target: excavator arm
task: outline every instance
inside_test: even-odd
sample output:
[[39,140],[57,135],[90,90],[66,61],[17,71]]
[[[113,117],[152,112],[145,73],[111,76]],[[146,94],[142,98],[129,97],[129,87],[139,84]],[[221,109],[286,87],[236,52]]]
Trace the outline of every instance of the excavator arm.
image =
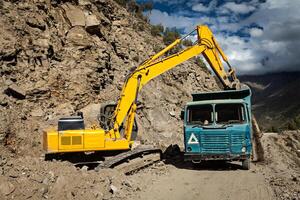
[[[240,84],[235,74],[234,70],[229,63],[224,53],[216,41],[210,29],[206,26],[201,25],[188,35],[196,31],[198,38],[194,45],[183,50],[177,53],[170,54],[176,45],[180,44],[185,38],[178,39],[161,51],[144,62],[127,76],[120,95],[117,105],[110,104],[103,107],[103,112],[99,120],[102,124],[100,128],[94,127],[90,129],[85,129],[83,118],[77,116],[60,118],[58,124],[58,128],[45,131],[43,135],[43,147],[47,152],[46,159],[56,155],[56,153],[81,152],[105,151],[118,153],[118,151],[125,151],[105,161],[102,167],[111,167],[117,164],[124,162],[135,157],[161,152],[159,148],[148,147],[132,149],[133,140],[132,135],[135,121],[135,117],[139,92],[149,81],[189,59],[199,55],[203,56],[224,87],[224,89],[240,89]],[[223,63],[227,64],[229,70],[225,70]]]
[[[209,65],[223,85],[225,89],[235,89],[239,87],[239,83],[232,68],[229,63],[225,55],[217,43],[210,29],[206,26],[198,26],[191,34],[196,30],[198,38],[194,45],[183,50],[177,53],[171,53],[175,46],[181,43],[185,38],[178,39],[161,51],[144,62],[138,67],[131,71],[131,73],[127,76],[120,95],[117,105],[107,105],[103,107],[104,111],[100,117],[101,128],[94,127],[90,129],[85,129],[83,118],[76,116],[60,118],[58,122],[58,128],[45,131],[43,135],[43,148],[50,154],[70,152],[104,151],[123,150],[129,150],[134,140],[132,136],[135,120],[134,122],[137,106],[138,94],[144,86],[151,80],[156,77],[173,68],[177,65],[191,58],[199,55],[203,55]],[[228,65],[229,71],[225,70],[222,61]]]
[[[239,86],[239,82],[236,77],[235,72],[228,62],[227,58],[216,41],[210,29],[206,26],[201,25],[197,27],[194,31],[197,31],[198,39],[194,45],[174,54],[164,57],[163,56],[181,42],[185,37],[181,39],[178,39],[161,51],[146,61],[140,66],[135,69],[126,79],[113,117],[113,128],[109,131],[111,135],[115,135],[116,138],[120,138],[119,128],[126,118],[125,127],[125,138],[129,141],[131,137],[131,133],[134,121],[134,117],[136,110],[136,105],[139,92],[145,84],[146,84],[151,80],[176,66],[191,58],[202,54],[223,85],[227,89],[235,89]],[[221,61],[221,59],[227,64],[229,68],[228,73],[225,69]]]

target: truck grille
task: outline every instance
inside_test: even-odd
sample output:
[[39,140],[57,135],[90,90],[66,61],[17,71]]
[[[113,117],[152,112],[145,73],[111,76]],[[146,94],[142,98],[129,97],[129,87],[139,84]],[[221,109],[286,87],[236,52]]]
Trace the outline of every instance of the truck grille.
[[231,132],[231,141],[232,145],[242,145],[245,139],[245,135],[238,132],[237,133],[233,132],[232,134]]
[[211,153],[223,153],[230,152],[230,138],[228,134],[229,133],[204,133],[206,134],[201,134],[200,139],[201,146],[202,150],[202,152]]
[[229,133],[219,132],[221,133],[204,133],[200,134],[200,143],[201,149],[203,153],[233,153],[240,152],[245,142],[245,134],[240,132],[235,132],[233,131]]

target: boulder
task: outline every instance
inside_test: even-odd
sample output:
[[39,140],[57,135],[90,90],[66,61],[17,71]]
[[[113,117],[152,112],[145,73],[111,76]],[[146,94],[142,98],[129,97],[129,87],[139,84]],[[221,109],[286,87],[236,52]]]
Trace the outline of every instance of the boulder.
[[86,31],[81,27],[77,27],[79,26],[75,27],[74,27],[68,32],[67,37],[68,43],[72,44],[76,46],[90,46],[92,43],[91,39],[88,35]]
[[118,191],[117,187],[111,184],[110,187],[110,191],[112,194],[116,194]]
[[86,26],[87,33],[88,32],[91,34],[95,34],[100,33],[100,22],[97,18],[96,15],[90,15],[86,16],[86,22],[85,20]]
[[78,3],[78,4],[83,6],[90,5],[91,5],[91,2],[88,0],[79,0]]
[[33,41],[33,45],[38,46],[44,48],[48,48],[49,46],[49,40],[47,39],[38,39]]
[[100,110],[101,104],[90,104],[80,110],[83,114],[84,119],[85,121],[85,125],[88,127],[99,123],[97,119],[98,115],[100,112]]
[[31,116],[34,117],[42,117],[44,114],[43,110],[39,107],[37,108],[33,110],[32,109]]
[[26,20],[26,22],[29,26],[33,28],[37,28],[44,31],[46,28],[46,24],[43,19],[41,15],[36,14],[32,14],[28,16]]
[[14,98],[21,99],[25,99],[26,97],[26,91],[21,88],[15,84],[10,84],[12,85],[9,85],[5,91],[6,94],[10,96],[13,96]]
[[85,26],[85,18],[84,13],[81,9],[70,4],[66,4],[62,5],[63,10],[64,9],[66,16],[69,21],[71,26]]

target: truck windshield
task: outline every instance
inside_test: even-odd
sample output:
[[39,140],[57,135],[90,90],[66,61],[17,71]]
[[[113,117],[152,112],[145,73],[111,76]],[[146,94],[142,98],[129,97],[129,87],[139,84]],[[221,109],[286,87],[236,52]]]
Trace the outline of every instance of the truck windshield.
[[198,105],[196,106],[190,106],[188,109],[188,123],[191,124],[199,124],[204,125],[211,124],[213,121],[212,112],[213,114],[213,109],[212,105]]
[[245,115],[244,108],[243,104],[219,104],[215,106],[216,118],[216,123],[226,124],[231,123],[243,123],[245,120]]

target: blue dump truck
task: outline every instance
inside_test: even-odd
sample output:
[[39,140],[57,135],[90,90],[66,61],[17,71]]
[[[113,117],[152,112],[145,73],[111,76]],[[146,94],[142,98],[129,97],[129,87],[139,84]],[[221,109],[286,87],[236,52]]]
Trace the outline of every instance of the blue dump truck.
[[207,93],[202,93],[192,94],[193,100],[192,102],[188,102],[181,114],[181,117],[184,121],[184,143],[185,147],[184,158],[185,161],[192,161],[194,164],[206,160],[242,161],[242,169],[248,170],[250,167],[250,157],[252,148],[251,141],[252,132],[251,111],[251,91],[248,86],[243,86],[243,88],[239,90],[232,90]]

